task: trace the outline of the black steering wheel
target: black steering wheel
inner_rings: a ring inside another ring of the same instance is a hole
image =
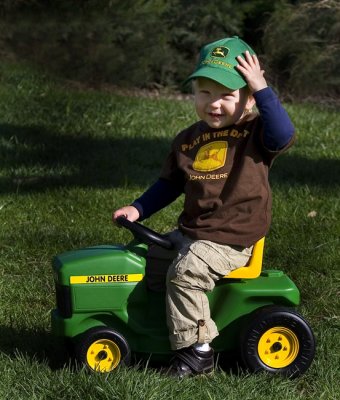
[[[158,233],[144,226],[139,223],[129,221],[126,217],[121,216],[116,219],[117,223],[131,231],[135,238],[139,239],[146,242],[153,243],[162,247],[169,250],[174,247],[173,243],[164,235]]]

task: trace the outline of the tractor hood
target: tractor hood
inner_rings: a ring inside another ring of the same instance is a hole
[[[54,257],[53,262],[53,267],[55,279],[60,285],[69,285],[71,280],[74,280],[80,277],[89,279],[94,276],[120,275],[131,274],[144,274],[145,270],[145,261],[146,245],[121,246],[101,245],[63,253]]]

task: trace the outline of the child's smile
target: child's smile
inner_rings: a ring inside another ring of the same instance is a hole
[[[214,128],[220,128],[232,125],[238,121],[243,114],[249,99],[247,88],[233,91],[218,83],[208,78],[198,78],[194,84],[195,104],[197,115],[211,127]]]

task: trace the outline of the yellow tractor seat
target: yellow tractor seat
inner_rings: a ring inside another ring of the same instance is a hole
[[[229,274],[223,278],[240,279],[253,279],[258,277],[261,273],[262,267],[263,253],[265,237],[263,237],[254,244],[253,251],[251,256],[248,262],[245,266],[239,268],[233,271]]]

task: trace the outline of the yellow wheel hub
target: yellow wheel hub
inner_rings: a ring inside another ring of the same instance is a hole
[[[274,327],[265,332],[261,337],[258,344],[258,355],[263,363],[272,368],[284,368],[291,364],[296,358],[299,352],[299,341],[295,333],[291,330],[284,327]]]
[[[91,369],[95,371],[102,372],[109,372],[117,367],[121,360],[121,353],[119,348],[116,343],[111,340],[107,339],[99,339],[91,344],[88,349],[86,356],[87,362]]]

